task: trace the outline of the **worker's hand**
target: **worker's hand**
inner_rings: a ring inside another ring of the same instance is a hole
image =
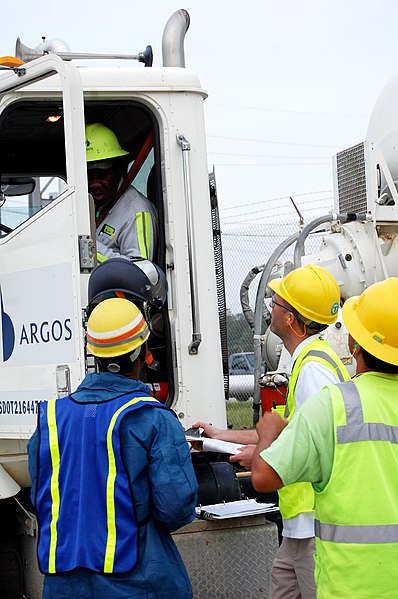
[[[223,438],[219,435],[221,435],[223,431],[222,430],[215,427],[210,423],[206,423],[201,421],[199,421],[192,425],[192,428],[199,428],[203,429],[203,431],[202,436],[210,438]]]
[[[277,412],[265,412],[261,419],[256,426],[257,433],[259,437],[259,442],[263,447],[263,443],[266,439],[269,446],[277,437],[287,425],[288,421],[281,418]]]
[[[232,463],[238,463],[247,470],[251,470],[251,464],[253,455],[257,445],[249,444],[237,449],[240,453],[232,455],[228,460]]]

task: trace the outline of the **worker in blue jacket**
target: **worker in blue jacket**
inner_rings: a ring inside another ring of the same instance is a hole
[[[149,330],[143,315],[132,302],[121,298],[110,298],[95,307],[88,320],[87,347],[96,358],[100,373],[89,374],[71,396],[41,403],[37,429],[29,444],[29,468],[32,480],[32,499],[37,511],[39,527],[38,557],[40,569],[45,574],[43,598],[72,598],[189,599],[192,595],[191,585],[184,565],[170,534],[194,519],[197,494],[197,484],[183,430],[174,413],[151,397],[147,386],[138,380],[145,356]]]

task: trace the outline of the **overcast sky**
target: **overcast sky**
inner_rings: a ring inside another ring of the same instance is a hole
[[[58,4],[44,0],[37,4],[27,0],[20,0],[11,17],[2,14],[1,54],[13,54],[17,36],[30,48],[39,45],[42,36],[64,39],[74,52],[96,52],[135,53],[151,44],[154,51],[154,65],[161,66],[161,36],[168,17],[179,8],[187,9],[192,20],[186,38],[186,66],[199,74],[203,86],[210,94],[205,103],[209,164],[215,164],[222,217],[226,224],[250,219],[250,205],[261,203],[289,195],[306,200],[304,195],[319,192],[326,196],[332,188],[331,155],[365,139],[370,112],[385,82],[398,71],[398,3],[393,0],[336,0],[327,2],[320,0],[283,1],[255,0],[249,3],[232,0],[189,0],[181,4],[168,0],[144,2],[118,0],[89,2],[73,0]]]

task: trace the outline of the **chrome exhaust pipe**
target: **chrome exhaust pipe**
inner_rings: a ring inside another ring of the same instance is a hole
[[[162,45],[163,67],[180,67],[185,68],[185,63],[184,42],[185,36],[190,24],[190,18],[188,13],[185,9],[180,9],[171,15],[165,26],[162,39]]]

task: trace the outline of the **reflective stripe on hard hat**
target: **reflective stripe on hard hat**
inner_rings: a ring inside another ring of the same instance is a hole
[[[134,303],[124,298],[115,297],[104,300],[97,304],[90,315],[87,325],[87,346],[89,350],[95,357],[104,358],[119,356],[129,353],[141,346],[148,339],[150,332],[147,323],[143,315]]]
[[[143,316],[140,312],[133,321],[122,327],[113,330],[102,332],[94,332],[87,328],[87,339],[90,344],[96,347],[108,347],[128,343],[138,338],[146,338],[148,333],[148,329]]]

